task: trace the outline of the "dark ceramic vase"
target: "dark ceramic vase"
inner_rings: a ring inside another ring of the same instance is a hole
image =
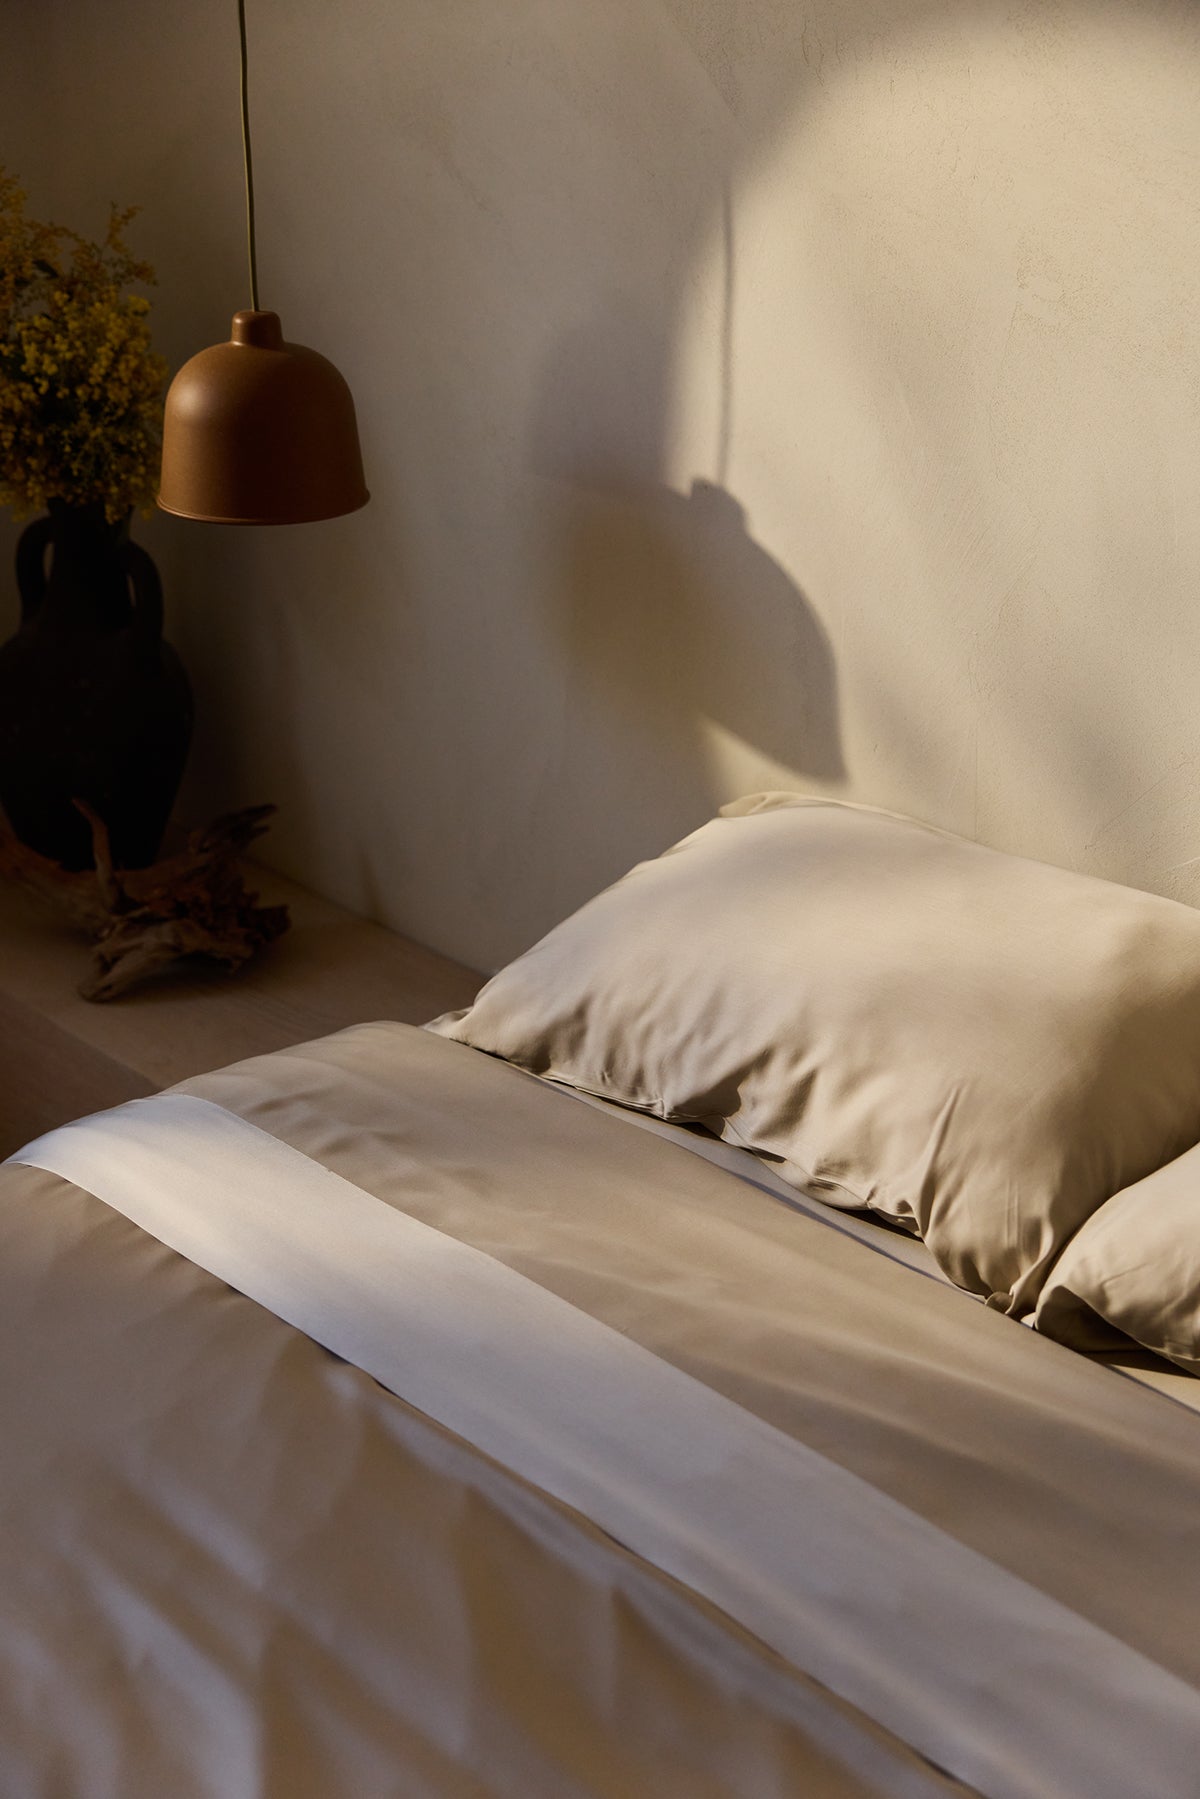
[[[85,800],[107,825],[115,866],[142,867],[154,861],[178,789],[190,742],[193,714],[190,685],[177,655],[163,640],[162,593],[156,567],[147,553],[128,538],[128,521],[108,524],[101,506],[77,507],[51,501],[50,516],[31,522],[19,539],[15,561],[22,613],[19,630],[0,650],[0,803],[20,841],[71,870],[88,868],[93,861],[90,827],[73,801]]]

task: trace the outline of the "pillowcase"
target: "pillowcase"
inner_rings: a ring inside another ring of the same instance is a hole
[[[1196,1374],[1200,1372],[1200,1147],[1196,1147],[1107,1200],[1080,1228],[1047,1275],[1033,1320],[1038,1330],[1077,1350],[1111,1349],[1116,1331]]]
[[[540,1075],[672,1121],[697,1121],[719,1136],[776,1159],[788,1180],[833,1204],[868,1208],[921,1233],[949,1278],[1018,1316],[1034,1307],[1046,1270],[1075,1230],[1104,1200],[1200,1140],[1200,914],[1178,903],[1001,853],[894,814],[796,794],[768,793],[737,802],[658,859],[641,864],[489,981],[470,1008],[437,1021],[433,1028]]]

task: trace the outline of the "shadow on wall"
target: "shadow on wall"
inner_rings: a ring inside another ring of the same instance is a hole
[[[655,768],[654,780],[674,795],[679,818],[712,809],[711,726],[796,774],[831,783],[843,779],[834,663],[825,630],[798,586],[750,533],[744,510],[732,495],[716,484],[697,479],[686,496],[661,486],[568,491],[558,515],[559,556],[563,603],[556,617],[572,662],[599,701],[628,716]]]
[[[607,742],[607,754],[567,757],[574,789],[592,792],[592,831],[603,837],[603,803],[622,805],[650,854],[705,820],[732,789],[845,782],[835,667],[829,636],[812,604],[781,564],[754,538],[745,509],[726,485],[732,427],[734,266],[731,193],[726,186],[723,210],[724,280],[715,481],[696,478],[684,494],[663,483],[662,474],[676,360],[670,335],[620,298],[563,337],[547,361],[533,418],[533,464],[548,476],[543,495],[551,628],[563,648],[575,709],[571,735],[579,742]],[[598,840],[594,880],[607,879],[629,856],[613,843],[611,867]]]
[[[1120,625],[1121,590],[1086,521],[1090,495],[1103,486],[1139,503],[1111,508],[1124,542],[1162,513],[1160,566],[1139,574],[1163,618],[1179,573],[1171,558],[1179,534],[1154,489],[1179,417],[1172,398],[1178,315],[1162,301],[1187,231],[1180,207],[1150,205],[1138,156],[1170,163],[1141,84],[1137,7],[1068,0],[1017,10],[984,0],[954,10],[932,0],[823,0],[798,8],[663,0],[710,87],[688,87],[682,63],[630,60],[629,87],[655,66],[671,74],[627,171],[628,208],[579,197],[575,214],[597,228],[561,236],[591,281],[562,282],[577,321],[539,346],[530,461],[543,477],[541,604],[562,647],[561,787],[594,802],[568,824],[597,881],[698,823],[725,797],[762,785],[840,785],[851,762],[856,793],[1059,861],[1091,854],[1090,816],[1110,817],[1106,794],[1158,792],[1158,775],[1134,688],[1111,723],[1113,676],[1123,666],[1147,689]],[[641,168],[672,198],[673,237],[650,231]],[[1146,283],[1121,255],[1133,219],[1153,255]],[[1139,445],[1121,425],[1129,391],[1140,392],[1151,424]],[[771,184],[754,184],[785,124],[787,153]],[[1099,128],[1136,99],[1125,149]],[[844,720],[826,620],[833,630],[852,711]],[[1150,13],[1164,32],[1186,14],[1167,0]],[[731,485],[730,452],[734,407],[744,412]],[[657,121],[673,116],[690,126],[664,142]],[[877,603],[894,569],[899,604]],[[1050,180],[1061,139],[1068,182]],[[624,808],[624,837],[605,819],[605,808]],[[764,518],[773,555],[751,535]],[[1098,602],[1110,613],[1104,633],[1093,630]],[[804,594],[782,564],[815,582]],[[715,473],[682,493],[697,466]],[[862,491],[861,525],[845,496]]]

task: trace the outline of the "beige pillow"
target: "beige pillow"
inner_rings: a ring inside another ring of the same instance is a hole
[[[1033,1307],[1046,1270],[1081,1222],[1111,1195],[1200,1140],[1200,914],[1175,902],[1010,856],[892,814],[794,794],[763,794],[738,802],[656,860],[641,864],[489,981],[468,1011],[439,1020],[433,1028],[542,1075],[671,1120],[698,1120],[719,1136],[778,1159],[790,1181],[838,1205],[871,1208],[920,1232],[951,1279],[1019,1315]]]
[[[1039,1331],[1073,1347],[1088,1350],[1111,1347],[1113,1330],[1196,1373],[1200,1373],[1200,1147],[1196,1147],[1109,1199],[1082,1225],[1047,1275],[1034,1318]]]

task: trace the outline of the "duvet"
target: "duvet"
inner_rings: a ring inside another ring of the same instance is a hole
[[[153,1796],[681,1795],[1194,1795],[1200,1763],[1200,1646],[1196,1638],[1200,1417],[1172,1394],[1075,1354],[984,1308],[925,1268],[909,1244],[778,1190],[750,1156],[601,1109],[477,1051],[405,1026],[377,1025],[240,1065],[34,1146],[0,1176],[0,1793]]]

